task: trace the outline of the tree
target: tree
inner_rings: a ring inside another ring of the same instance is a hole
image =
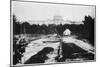
[[[14,14],[13,17],[13,34],[20,34],[20,22],[18,21],[16,16]]]
[[[84,20],[83,23],[84,21],[85,31],[87,35],[87,39],[91,42],[89,43],[92,43],[94,47],[94,28],[95,18],[93,18],[90,16],[85,16]]]

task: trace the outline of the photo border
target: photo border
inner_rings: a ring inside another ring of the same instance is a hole
[[[64,64],[75,63],[79,63],[92,62],[96,62],[96,5],[92,5],[82,4],[77,4],[67,3],[63,3],[51,2],[47,2],[37,1],[33,1],[19,0],[10,0],[10,65],[11,67],[16,66],[33,66],[46,65],[60,64]],[[12,3],[13,1],[22,2],[31,2],[38,3],[51,4],[65,5],[71,5],[84,6],[91,6],[95,7],[95,12],[94,10],[95,14],[94,21],[95,19],[94,24],[94,45],[95,51],[94,60],[80,61],[72,61],[67,63],[65,62],[53,63],[45,64],[41,63],[33,64],[29,64],[17,65],[13,65],[13,53],[12,55],[13,51],[13,45],[12,47],[13,43],[13,24],[12,11]]]

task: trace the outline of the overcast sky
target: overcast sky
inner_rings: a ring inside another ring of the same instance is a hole
[[[89,15],[93,17],[95,16],[95,7],[93,6],[84,6],[74,5],[70,5],[56,4],[41,3],[27,2],[13,1],[12,4],[12,13],[16,15],[19,21],[23,21],[38,20],[42,20],[53,19],[53,16],[58,15],[62,16],[64,19],[74,21],[80,21],[84,20],[84,16]]]

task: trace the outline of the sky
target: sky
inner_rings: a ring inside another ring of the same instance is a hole
[[[59,15],[57,16],[63,16],[61,17],[65,20],[77,21],[81,21],[84,20],[84,16],[88,16],[89,15],[93,17],[95,17],[95,7],[93,6],[84,6],[80,5],[82,6],[78,5],[69,5],[57,4],[43,3],[28,2],[13,1],[12,4],[12,14],[15,14],[18,20],[21,21],[30,21],[39,20],[37,21],[41,20],[40,21],[42,20],[53,19],[53,16]],[[33,23],[35,22],[31,22],[29,23]]]

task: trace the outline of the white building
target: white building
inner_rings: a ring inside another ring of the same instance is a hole
[[[63,35],[71,35],[71,31],[68,29],[66,29],[63,33]]]

